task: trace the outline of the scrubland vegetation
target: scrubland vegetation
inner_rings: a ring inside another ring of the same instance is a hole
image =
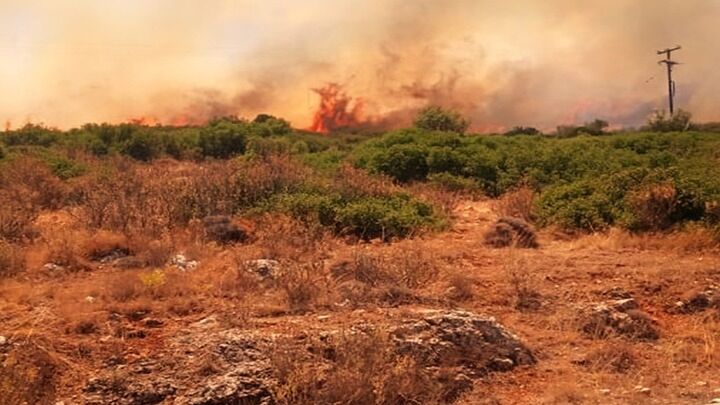
[[[270,397],[278,403],[641,403],[670,398],[672,404],[707,398],[720,368],[716,246],[720,237],[720,135],[690,122],[689,116],[655,116],[643,130],[609,133],[601,120],[547,134],[521,126],[502,136],[466,133],[468,123],[456,114],[432,107],[419,116],[414,127],[380,134],[340,133],[326,136],[294,130],[284,120],[263,114],[252,121],[221,117],[199,128],[93,124],[63,132],[34,124],[0,134],[0,334],[15,346],[0,342],[0,394],[14,403],[54,403],[55,399],[81,398],[122,403],[240,403],[234,365],[247,363],[269,391],[253,391],[252,404]],[[528,362],[499,361],[467,348],[439,360],[416,347],[400,349],[396,324],[422,318],[424,309],[465,310],[499,316],[535,350],[540,373]],[[185,363],[178,375],[184,382],[219,388],[216,392],[189,393],[166,373]],[[494,371],[506,371],[522,365],[515,375],[493,376]],[[203,345],[233,332],[214,349]],[[490,364],[472,369],[470,357]],[[140,383],[151,374],[153,391]],[[197,359],[184,353],[190,349],[200,351]]]

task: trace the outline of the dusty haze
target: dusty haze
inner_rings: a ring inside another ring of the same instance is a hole
[[[458,108],[470,117],[476,130],[495,131],[519,124],[547,128],[601,117],[616,125],[639,125],[653,109],[665,107],[664,71],[654,50],[682,43],[683,49],[676,57],[686,64],[677,67],[678,104],[701,120],[719,120],[720,76],[716,73],[720,55],[720,2],[705,0],[502,1],[356,0],[265,1],[87,0],[0,0],[0,118],[17,126],[29,121],[67,128],[87,122],[118,122],[141,116],[167,123],[199,122],[214,115],[236,114],[246,116],[266,112],[285,117],[298,127],[309,127],[319,101],[315,89],[329,82],[341,83],[348,95],[362,99],[364,119],[381,126],[405,125],[416,109],[430,103]]]

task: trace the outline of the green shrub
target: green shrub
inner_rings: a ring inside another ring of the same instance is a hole
[[[237,120],[221,119],[210,123],[200,130],[198,143],[203,155],[216,158],[227,158],[244,153],[246,144],[248,129],[246,123]]]
[[[463,133],[466,131],[469,126],[469,121],[462,117],[458,112],[444,109],[438,106],[430,106],[421,110],[418,114],[414,123],[416,128],[433,131],[441,131]]]
[[[401,182],[407,182],[413,180],[422,180],[426,178],[429,170],[427,162],[427,152],[425,148],[419,145],[411,144],[397,144],[384,151],[379,153],[373,157],[370,163],[371,170],[376,172],[385,174]]]
[[[337,222],[344,232],[349,232],[367,240],[379,237],[385,239],[396,237],[406,237],[412,233],[436,224],[436,219],[433,215],[432,207],[425,203],[413,200],[404,194],[390,198],[383,198],[369,197],[351,202],[338,210],[337,215]]]
[[[434,173],[428,176],[428,182],[448,191],[454,192],[463,191],[479,191],[482,189],[475,179],[471,178],[454,175],[446,172]]]
[[[141,130],[134,132],[126,142],[122,145],[122,153],[127,155],[137,160],[144,161],[149,161],[159,156],[161,151],[161,144],[157,136],[148,131]]]
[[[76,161],[60,156],[51,156],[44,159],[53,174],[63,180],[67,180],[71,178],[77,177],[85,173],[87,169],[84,165]]]

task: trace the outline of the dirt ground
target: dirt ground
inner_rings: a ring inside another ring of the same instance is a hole
[[[539,249],[497,249],[484,246],[483,235],[498,217],[493,201],[463,201],[459,203],[450,230],[392,243],[349,244],[339,239],[324,240],[321,257],[328,268],[363,254],[396,257],[430,262],[439,270],[432,277],[420,278],[412,290],[416,299],[385,304],[374,302],[349,305],[338,296],[336,282],[323,283],[307,308],[293,309],[280,289],[269,287],[242,294],[233,293],[237,280],[225,282],[228,269],[237,264],[237,255],[256,258],[267,250],[267,241],[233,248],[176,244],[199,262],[198,268],[174,275],[149,294],[129,292],[123,281],[133,272],[145,271],[95,263],[92,270],[68,272],[44,269],[44,247],[40,243],[28,252],[28,274],[22,277],[0,281],[0,335],[15,345],[30,344],[40,354],[6,355],[30,376],[0,379],[0,392],[8,384],[27,385],[24,402],[81,404],[86,381],[107,367],[109,358],[122,357],[128,367],[164,350],[168,342],[196,323],[211,318],[221,327],[240,327],[260,333],[282,333],[342,327],[360,322],[380,323],[409,311],[427,308],[458,308],[494,317],[532,349],[539,362],[504,373],[494,373],[475,381],[474,388],[458,401],[469,404],[706,404],[720,395],[720,310],[712,308],[678,312],[676,303],[712,286],[720,285],[720,252],[697,244],[687,235],[634,236],[612,231],[595,235],[570,236],[548,230],[538,233]],[[631,296],[655,324],[661,336],[656,340],[642,340],[620,335],[589,336],[581,331],[582,314],[594,305],[606,301],[613,291]],[[72,219],[60,212],[42,216],[40,227],[47,237],[71,226]],[[145,311],[156,323],[147,323],[148,315],[134,321],[132,314]],[[124,321],[113,322],[113,314],[127,314]]]

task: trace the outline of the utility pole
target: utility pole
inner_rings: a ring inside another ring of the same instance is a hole
[[[668,88],[669,106],[670,116],[672,117],[674,113],[675,82],[672,79],[672,72],[673,66],[679,64],[679,62],[673,61],[671,58],[671,53],[681,49],[681,45],[678,45],[673,48],[668,48],[664,50],[657,51],[657,54],[660,55],[665,54],[667,58],[658,62],[660,64],[665,64],[667,68],[668,82]]]

